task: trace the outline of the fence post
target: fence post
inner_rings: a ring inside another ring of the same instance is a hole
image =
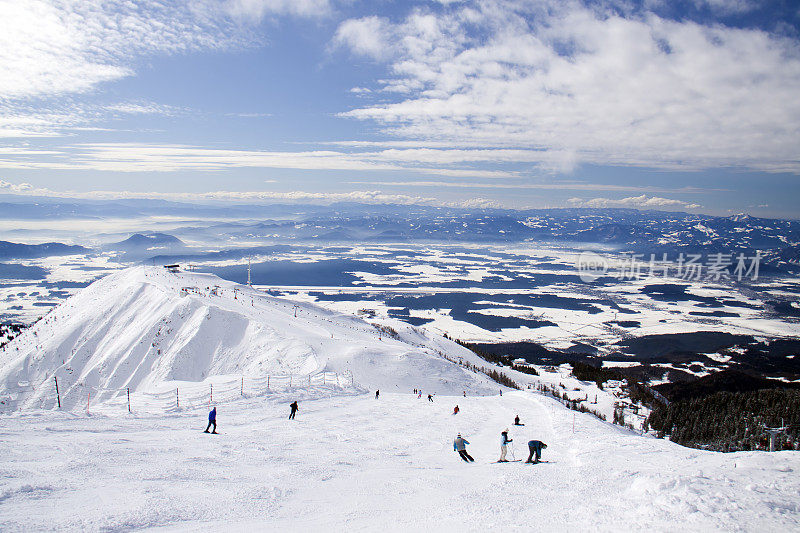
[[[90,397],[90,392],[88,392],[87,395],[87,414],[89,413]]]
[[[243,375],[241,378],[241,396],[243,396]]]
[[[270,387],[270,376],[268,376],[267,379],[267,391],[269,391]]]
[[[210,384],[210,398],[209,407],[213,402],[213,384]]]
[[[131,413],[130,400],[130,392],[129,388],[130,387],[126,388],[127,394],[127,399],[128,409],[129,413]]]
[[[179,408],[179,390],[180,389],[176,388],[176,407]]]
[[[61,408],[60,395],[58,385],[57,378],[54,374],[55,387],[57,396],[58,406],[59,410]]]

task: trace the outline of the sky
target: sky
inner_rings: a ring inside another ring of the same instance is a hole
[[[74,198],[157,198],[191,201],[246,202],[290,201],[324,203],[343,201],[482,207],[625,207],[675,210],[722,215],[744,212],[760,216],[800,219],[800,5],[790,0],[583,1],[529,0],[369,0],[0,0],[0,193]]]

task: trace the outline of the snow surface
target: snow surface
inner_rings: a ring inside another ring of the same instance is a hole
[[[0,508],[0,530],[131,530],[408,531],[480,531],[505,529],[531,531],[796,531],[800,525],[800,456],[795,452],[743,452],[726,454],[689,449],[667,441],[641,436],[565,408],[553,400],[528,391],[481,397],[437,396],[433,403],[402,393],[365,394],[301,401],[296,421],[286,420],[291,394],[238,400],[218,409],[219,435],[204,435],[205,408],[165,415],[85,416],[53,411],[0,417]],[[526,458],[526,440],[539,439],[548,444],[541,464],[498,463],[500,431],[510,427],[515,458]],[[468,439],[475,464],[462,463],[452,449],[452,441],[458,431]],[[526,425],[518,428],[510,424],[517,413]],[[461,413],[451,414],[457,403]]]

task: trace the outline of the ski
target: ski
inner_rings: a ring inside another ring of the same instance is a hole
[[[496,461],[490,464],[504,463],[517,462],[521,462],[521,459],[517,459],[513,460],[501,461]]]

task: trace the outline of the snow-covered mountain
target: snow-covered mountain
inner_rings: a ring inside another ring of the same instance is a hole
[[[373,389],[410,390],[414,388],[445,394],[497,392],[498,388],[481,375],[466,371],[442,357],[441,352],[479,364],[483,362],[470,351],[450,341],[396,321],[379,327],[354,316],[341,314],[310,304],[272,297],[254,289],[205,274],[167,271],[163,268],[140,266],[121,271],[95,282],[61,304],[0,351],[0,407],[5,411],[23,408],[53,408],[56,402],[54,376],[58,380],[62,406],[68,409],[86,403],[88,395],[95,404],[119,395],[121,390],[155,391],[172,382],[201,382],[228,377],[262,382],[269,376],[291,376],[300,384],[325,371],[343,376],[351,383]]]

